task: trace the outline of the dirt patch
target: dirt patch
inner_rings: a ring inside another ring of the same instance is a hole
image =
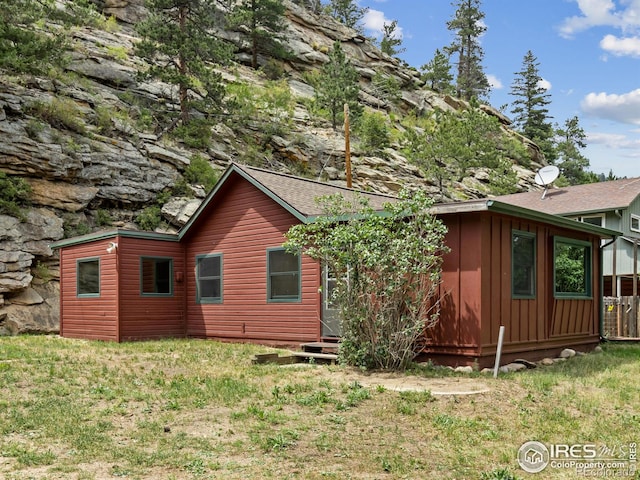
[[[428,391],[434,396],[451,395],[471,395],[491,392],[488,383],[480,379],[463,376],[456,376],[436,378],[428,378],[389,372],[365,372],[355,369],[340,368],[330,369],[320,366],[309,366],[316,369],[317,373],[330,381],[341,383],[348,383],[357,382],[363,386],[370,388],[382,387],[386,390],[395,391]]]

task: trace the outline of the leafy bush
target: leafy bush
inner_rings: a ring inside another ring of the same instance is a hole
[[[21,206],[25,205],[28,201],[31,190],[30,186],[24,179],[17,177],[9,177],[4,172],[0,172],[0,214],[6,214],[20,219],[24,219],[24,215]]]
[[[190,165],[186,168],[183,177],[189,183],[195,185],[202,185],[207,193],[211,191],[219,179],[217,172],[213,169],[208,161],[199,155],[194,155],[191,159]]]
[[[439,312],[438,288],[441,280],[442,253],[448,251],[443,242],[446,229],[443,224],[428,212],[432,202],[423,191],[409,192],[404,190],[396,203],[386,205],[383,212],[376,212],[363,200],[348,202],[341,195],[321,198],[324,213],[311,223],[293,226],[287,233],[285,247],[292,252],[302,252],[317,260],[321,260],[337,280],[331,299],[339,308],[342,325],[341,361],[347,364],[364,368],[407,369],[414,357],[418,341],[425,333],[425,329],[437,323]]]
[[[187,123],[182,123],[175,128],[172,132],[172,136],[175,138],[181,139],[187,147],[205,149],[210,145],[211,131],[211,125],[209,121],[205,119],[192,119]]]
[[[109,226],[112,224],[113,220],[108,210],[100,209],[95,212],[95,222],[97,226]]]
[[[153,205],[145,208],[136,218],[136,223],[144,230],[153,231],[160,225],[162,221],[161,216],[161,207],[158,205]]]

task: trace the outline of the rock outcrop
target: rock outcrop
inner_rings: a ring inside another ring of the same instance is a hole
[[[450,111],[465,107],[464,102],[421,88],[419,72],[382,53],[363,36],[328,17],[318,15],[287,1],[287,27],[283,33],[292,55],[282,66],[295,105],[290,132],[271,136],[256,154],[255,143],[246,142],[257,135],[251,127],[221,123],[212,129],[209,148],[194,149],[149,129],[147,105],[163,105],[167,110],[176,109],[174,88],[154,81],[139,81],[137,74],[143,62],[132,54],[137,40],[133,26],[146,16],[143,0],[93,0],[103,13],[120,21],[118,30],[105,31],[90,27],[76,27],[71,34],[72,48],[65,77],[10,76],[0,71],[0,172],[24,178],[31,187],[30,205],[24,206],[22,219],[0,214],[0,334],[55,331],[58,327],[58,260],[49,245],[60,238],[112,226],[133,226],[137,214],[179,183],[196,153],[221,172],[230,162],[251,159],[251,163],[283,171],[304,172],[311,177],[339,183],[344,181],[345,138],[327,122],[314,118],[308,109],[308,101],[314,97],[314,88],[305,81],[306,74],[323,66],[334,41],[339,40],[360,75],[360,100],[364,105],[400,117],[408,112],[424,113],[437,109]],[[351,152],[355,187],[392,194],[407,186],[441,194],[418,169],[403,157],[397,144],[385,150],[384,157],[372,155],[355,143]],[[220,72],[228,82],[264,86],[267,78],[242,64],[250,57],[242,31],[223,31],[218,34],[237,45],[236,66]],[[162,203],[163,231],[174,230],[185,224],[201,202],[204,191],[192,186],[193,197],[174,198]],[[447,198],[472,198],[487,195],[487,173],[479,170],[462,182],[449,185]],[[391,102],[380,95],[371,81],[379,73],[390,77],[400,86],[399,100]],[[531,151],[531,167],[516,167],[521,190],[531,188],[531,170],[543,162],[535,145],[522,139]],[[488,106],[485,110],[507,126],[509,120]],[[264,66],[269,59],[260,56],[259,61]]]

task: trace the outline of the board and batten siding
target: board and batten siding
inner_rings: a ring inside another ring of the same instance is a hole
[[[452,252],[445,254],[443,263],[441,311],[440,322],[429,332],[425,352],[435,358],[442,357],[459,358],[463,364],[475,356],[482,366],[487,366],[495,355],[500,326],[505,325],[503,352],[508,356],[538,351],[542,354],[559,347],[596,345],[598,337],[600,285],[599,238],[537,222],[491,212],[468,213],[441,216],[448,229],[445,242]],[[583,299],[555,298],[553,281],[553,252],[555,235],[590,242],[592,246],[592,297]],[[536,237],[536,295],[532,298],[512,298],[511,252],[513,231],[531,232]]]
[[[117,295],[118,287],[117,258],[115,254],[108,254],[106,250],[113,238],[100,241],[70,246],[60,250],[60,289],[61,293],[60,312],[60,333],[62,337],[113,341],[117,341],[119,337],[118,324],[118,306]],[[77,260],[99,258],[100,272],[100,292],[98,297],[77,297]]]
[[[273,200],[248,182],[237,177],[237,181],[229,181],[215,198],[215,205],[209,205],[209,210],[200,215],[199,222],[193,225],[184,241],[186,245],[187,279],[187,332],[189,336],[237,340],[274,342],[283,344],[317,340],[320,338],[320,266],[306,255],[301,258],[301,300],[293,302],[267,302],[267,249],[280,247],[285,240],[284,235],[291,226],[299,222],[296,218]],[[196,255],[222,254],[222,303],[202,304],[197,302],[196,283]]]
[[[172,337],[184,337],[186,332],[184,303],[185,295],[184,271],[185,272],[184,256],[181,245],[177,242],[173,242],[157,240],[120,237],[118,251],[120,267],[120,286],[119,290],[120,306],[120,340],[135,340]],[[150,296],[141,294],[141,257],[162,258],[172,258],[172,294],[164,296]]]

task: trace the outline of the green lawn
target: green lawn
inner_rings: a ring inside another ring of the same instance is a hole
[[[411,478],[420,479],[546,479],[577,478],[574,470],[548,468],[540,474],[526,474],[518,465],[516,454],[525,441],[538,440],[546,444],[595,444],[609,447],[640,443],[640,345],[603,345],[604,353],[576,357],[553,366],[491,378],[471,373],[471,379],[486,385],[491,391],[477,395],[438,396],[428,392],[399,392],[348,380],[347,370],[337,366],[299,366],[251,365],[251,355],[271,351],[265,347],[196,340],[174,340],[119,344],[73,340],[44,336],[0,337],[0,477],[8,479],[94,479],[117,478],[148,479],[285,479]],[[470,376],[421,366],[411,374],[453,384]]]

